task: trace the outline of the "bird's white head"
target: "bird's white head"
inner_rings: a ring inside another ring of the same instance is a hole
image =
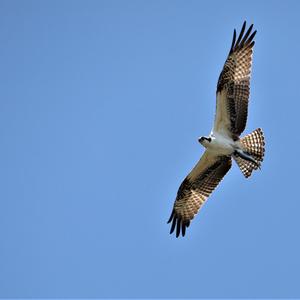
[[[207,148],[210,143],[211,143],[212,139],[211,137],[207,137],[203,136],[199,138],[198,137],[198,142],[203,146],[206,148]]]

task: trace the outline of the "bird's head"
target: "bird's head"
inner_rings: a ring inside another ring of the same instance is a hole
[[[212,139],[211,137],[207,137],[203,136],[199,138],[198,141],[198,142],[206,148],[212,140]]]

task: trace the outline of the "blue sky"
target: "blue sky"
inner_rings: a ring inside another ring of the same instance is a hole
[[[0,128],[1,132],[0,167],[0,297],[185,297],[300,297],[299,184],[299,102],[300,4],[296,1],[205,1],[0,1]],[[266,136],[266,155],[261,171],[254,173],[250,179],[244,179],[237,166],[233,167],[190,226],[185,238],[177,239],[169,234],[168,218],[180,183],[202,154],[203,149],[196,139],[210,132],[214,116],[216,83],[230,46],[233,29],[240,28],[244,20],[254,24],[257,31],[251,86],[251,99],[246,134],[261,126]]]

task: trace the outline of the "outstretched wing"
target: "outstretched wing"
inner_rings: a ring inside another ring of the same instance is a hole
[[[168,223],[172,222],[170,233],[172,233],[176,226],[176,237],[178,237],[181,231],[183,237],[187,228],[190,224],[190,221],[194,218],[201,206],[209,196],[229,170],[231,166],[231,156],[217,156],[212,154],[207,150],[194,168],[184,180],[180,186],[177,195],[171,215],[168,221]]]
[[[233,39],[229,54],[219,78],[217,86],[217,98],[216,113],[213,131],[224,133],[236,140],[244,130],[246,125],[248,110],[248,102],[250,90],[250,82],[251,70],[253,47],[255,43],[253,39],[257,31],[252,32],[253,23],[248,29],[245,34],[246,25],[245,21],[237,40],[236,39],[236,30],[234,30]]]

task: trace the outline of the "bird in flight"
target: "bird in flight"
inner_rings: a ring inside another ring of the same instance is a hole
[[[253,170],[259,169],[264,156],[264,136],[261,128],[256,129],[251,133],[241,138],[240,136],[246,126],[250,88],[250,81],[253,49],[256,30],[252,32],[253,24],[246,30],[246,22],[244,22],[238,38],[234,29],[231,47],[223,68],[218,80],[216,94],[216,110],[213,128],[209,136],[203,136],[198,139],[199,143],[206,148],[204,153],[196,165],[180,185],[170,218],[167,223],[172,223],[170,233],[172,234],[176,228],[176,237],[184,236],[187,228],[192,220],[206,200],[229,170],[232,164],[232,158],[235,160],[244,176],[247,178],[251,175]]]

